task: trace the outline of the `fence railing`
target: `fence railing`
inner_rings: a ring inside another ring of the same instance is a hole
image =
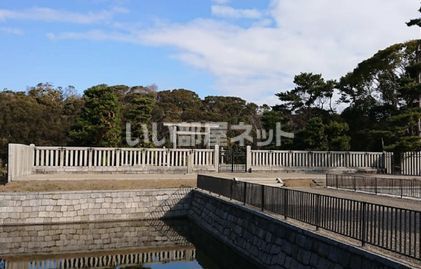
[[[176,149],[154,148],[102,148],[80,147],[37,147],[34,147],[34,165],[35,169],[40,168],[56,170],[66,170],[86,168],[90,170],[102,170],[113,169],[121,167],[125,169],[136,169],[148,167],[152,167],[187,168],[190,164],[195,167],[206,167],[213,168],[215,165],[215,149]]]
[[[400,174],[405,175],[417,176],[421,176],[421,152],[405,152],[400,155],[401,160],[400,170]]]
[[[392,164],[393,154],[388,152],[359,152],[317,151],[293,151],[259,150],[251,150],[250,154],[251,159],[250,164],[253,170],[261,169],[264,170],[270,170],[284,167],[315,168],[334,168],[338,167],[355,168],[368,168],[381,169],[387,172],[391,172],[392,168]]]
[[[366,192],[376,194],[381,194],[395,196],[403,198],[403,197],[416,198],[421,199],[421,178],[409,178],[396,176],[392,177],[388,177],[365,175],[334,174],[326,174],[326,186],[332,188],[349,190],[359,192]]]
[[[421,260],[421,211],[400,208],[319,194],[282,188],[199,175],[197,184],[198,188],[239,201],[245,204],[255,206],[261,210],[279,214],[287,218],[291,218],[336,233],[358,240],[363,244],[368,244],[416,259]]]
[[[219,146],[217,146],[213,149],[176,149],[154,148],[110,148],[88,147],[61,147],[29,146],[17,144],[9,144],[8,176],[9,182],[34,173],[78,172],[125,172],[129,173],[134,172],[163,172],[172,170],[185,172],[204,171],[218,171]]]

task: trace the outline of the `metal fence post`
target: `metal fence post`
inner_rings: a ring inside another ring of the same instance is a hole
[[[418,258],[421,259],[421,233],[419,236],[419,245],[418,243],[419,249],[418,248],[419,253]],[[418,224],[419,222],[418,226],[419,225],[418,227],[421,227],[421,212],[418,212]],[[416,254],[415,255],[416,257]]]
[[[233,194],[233,186],[235,182],[234,180],[231,180],[230,189],[230,200],[232,200]]]
[[[315,212],[316,216],[316,230],[318,230],[320,226],[320,221],[321,217],[320,219],[321,210],[320,195],[318,194],[316,194],[316,214]]]
[[[362,202],[362,211],[361,216],[362,214],[361,223],[361,238],[362,246],[364,246],[366,241],[366,208],[367,204],[366,202]]]
[[[247,189],[247,184],[245,181],[244,183],[243,198],[243,204],[246,205],[246,201]]]
[[[264,211],[265,204],[264,201],[265,185],[262,184],[261,187],[261,211]]]
[[[234,148],[232,148],[231,151],[231,172],[234,172],[234,165],[235,159],[234,161],[235,155]]]
[[[288,191],[287,189],[283,189],[284,193],[284,219],[287,219],[288,215]]]
[[[401,177],[400,182],[400,196],[402,199],[403,195],[403,180]]]

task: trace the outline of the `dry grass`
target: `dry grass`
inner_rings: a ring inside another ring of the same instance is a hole
[[[196,180],[190,179],[144,179],[142,180],[97,180],[75,181],[21,181],[8,183],[4,185],[0,185],[0,192],[33,192],[56,191],[68,191],[91,190],[116,190],[139,189],[162,188],[196,187]]]
[[[311,179],[285,179],[284,182],[286,187],[317,187],[317,184]]]

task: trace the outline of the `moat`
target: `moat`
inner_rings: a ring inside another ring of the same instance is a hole
[[[216,269],[229,268],[258,268],[194,224],[184,219],[166,221],[158,220],[93,223],[12,226],[6,226],[0,227],[0,269],[41,268],[45,269],[62,268],[187,268],[191,269],[208,268]]]

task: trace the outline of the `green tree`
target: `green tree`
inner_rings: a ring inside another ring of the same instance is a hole
[[[113,90],[112,88],[104,84],[102,84],[90,88],[86,90],[83,97],[84,103],[80,116],[75,124],[69,134],[72,139],[73,144],[87,146],[107,146],[114,147],[120,145],[121,141],[121,109],[117,94]]]
[[[200,97],[194,92],[189,90],[183,89],[172,90],[162,91],[157,93],[157,102],[155,107],[153,111],[153,120],[157,122],[177,122],[186,121],[190,122],[199,121],[202,119],[201,116],[203,111],[202,107],[202,103]]]
[[[349,126],[351,138],[351,148],[354,150],[373,150],[378,151],[386,148],[390,149],[394,145],[400,144],[398,140],[411,134],[410,130],[396,132],[396,128],[406,126],[408,122],[401,122],[405,119],[410,119],[409,115],[402,116],[414,108],[417,103],[419,92],[412,86],[416,85],[414,78],[414,74],[410,72],[410,68],[416,60],[416,54],[417,40],[404,43],[396,44],[378,52],[368,59],[362,62],[350,73],[341,78],[339,84],[339,88],[342,94],[341,101],[350,103],[349,107],[342,112],[341,116]]]
[[[297,134],[297,138],[299,142],[295,144],[301,144],[302,149],[309,150],[328,150],[328,139],[325,133],[325,126],[322,119],[318,117],[314,117],[309,120],[306,125],[303,131],[302,131]]]
[[[0,162],[5,162],[7,158],[7,143],[17,143],[43,145],[65,145],[69,142],[67,134],[71,126],[74,122],[75,118],[82,103],[79,97],[74,95],[68,94],[64,95],[64,92],[69,92],[73,87],[63,89],[47,83],[41,83],[33,87],[31,87],[26,91],[15,91],[5,90],[0,92]]]
[[[328,149],[332,151],[346,151],[350,150],[350,137],[348,134],[349,128],[348,124],[342,121],[334,120],[332,120],[326,125],[325,130],[325,135],[327,136],[328,144]]]
[[[132,87],[129,91],[125,96],[124,101],[124,118],[123,122],[124,124],[123,128],[126,128],[126,123],[130,123],[131,127],[131,134],[134,139],[139,138],[140,142],[139,146],[146,147],[152,146],[151,142],[145,143],[145,138],[146,138],[150,141],[150,137],[146,137],[144,135],[142,125],[146,126],[150,131],[151,124],[152,112],[155,106],[156,102],[156,92],[147,88],[138,86],[140,87]]]
[[[294,80],[295,88],[289,91],[277,93],[276,95],[282,103],[281,106],[293,113],[298,113],[300,111],[306,115],[306,119],[309,120],[313,115],[313,107],[322,110],[327,108],[333,111],[332,104],[332,99],[334,90],[336,83],[333,81],[325,81],[321,74],[303,73],[295,76]]]

